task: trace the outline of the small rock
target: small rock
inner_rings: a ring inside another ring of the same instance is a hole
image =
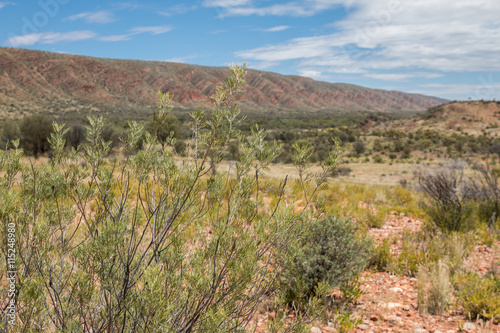
[[[371,314],[370,320],[374,321],[378,321],[378,316],[374,314],[372,316]]]
[[[438,330],[436,330],[432,333],[442,333],[442,331]]]
[[[327,333],[338,333],[336,329],[332,327],[324,327],[323,329],[322,327],[322,332]]]
[[[447,330],[446,333],[455,333],[455,331],[453,330]]]
[[[424,329],[418,327],[414,327],[412,331],[414,333],[428,333],[428,331]]]
[[[472,331],[476,329],[476,327],[473,323],[469,322],[467,322],[463,325],[463,329],[467,331]]]
[[[390,315],[386,318],[390,321],[396,322],[398,323],[402,321],[402,318],[395,315]]]
[[[387,307],[388,309],[392,309],[402,307],[402,305],[398,303],[387,303]]]
[[[369,326],[365,324],[361,324],[357,327],[360,329],[364,331],[370,328],[369,327]]]
[[[392,287],[394,288],[390,288],[390,291],[396,293],[404,291],[400,288],[398,287],[397,287]]]
[[[411,309],[409,305],[404,305],[403,308],[404,311],[410,311]]]
[[[313,333],[322,333],[321,329],[317,327],[312,327],[310,332]]]
[[[275,312],[271,312],[269,313],[268,314],[268,318],[272,320],[273,319],[275,318]]]

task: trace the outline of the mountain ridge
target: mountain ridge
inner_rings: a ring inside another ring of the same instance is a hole
[[[12,48],[0,48],[0,111],[2,115],[15,114],[19,111],[35,112],[47,109],[58,112],[88,104],[96,110],[103,106],[110,107],[148,108],[155,105],[157,90],[170,92],[174,95],[173,106],[189,109],[210,105],[210,96],[216,88],[229,74],[228,68],[165,62],[100,58]],[[318,81],[305,77],[253,70],[247,70],[247,90],[241,102],[242,109],[261,111],[305,111],[312,112],[320,110],[335,111],[370,111],[379,112],[424,111],[428,108],[447,102],[447,100],[435,97],[400,92],[366,88],[349,84]]]

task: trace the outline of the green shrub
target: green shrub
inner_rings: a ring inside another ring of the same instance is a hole
[[[32,155],[36,158],[41,154],[46,152],[51,148],[47,139],[52,131],[52,120],[46,116],[37,114],[23,118],[20,125],[21,141],[21,147],[28,153]]]
[[[392,255],[390,251],[390,243],[388,239],[384,239],[383,242],[375,247],[373,254],[370,259],[368,266],[376,271],[388,271],[390,268],[393,259]]]
[[[416,234],[408,234],[404,236],[401,252],[394,261],[392,268],[395,273],[399,275],[404,275],[412,277],[415,277],[418,271],[419,266],[424,263],[425,259],[424,245],[422,241],[422,235]]]
[[[303,296],[308,297],[315,295],[315,290],[320,283],[326,283],[332,287],[345,283],[356,276],[366,267],[372,247],[372,241],[365,236],[356,235],[357,227],[352,221],[330,215],[319,219],[316,219],[305,225],[297,246],[290,248],[288,254],[288,261],[283,274],[284,283],[288,286],[290,299],[298,299]]]
[[[6,147],[7,143],[21,138],[21,134],[18,122],[10,120],[5,122],[2,126],[2,131],[0,137],[1,143],[0,147],[3,149]]]
[[[384,159],[379,155],[375,155],[373,158],[373,161],[376,163],[384,163]]]
[[[356,277],[341,284],[340,283],[340,288],[339,288],[342,294],[344,304],[355,304],[360,297],[366,292],[361,289],[362,282],[358,276]]]
[[[383,226],[385,222],[386,215],[382,212],[372,212],[371,209],[367,209],[363,215],[363,218],[362,223],[368,228],[379,228]]]
[[[465,314],[469,319],[473,320],[478,318],[491,319],[491,318],[500,316],[500,279],[493,277],[481,277],[475,273],[469,273],[455,276],[454,280],[454,284],[458,301],[464,308]]]
[[[358,155],[363,153],[365,150],[365,146],[364,142],[358,140],[353,144],[353,148],[354,150]]]
[[[444,233],[433,234],[422,232],[423,233],[411,234],[409,233],[404,236],[401,253],[394,261],[392,268],[396,274],[411,276],[416,276],[421,265],[428,265],[435,264],[441,261],[447,265],[451,273],[454,274],[460,270],[472,249],[473,241],[473,236],[469,234],[454,233],[450,234],[442,234]]]

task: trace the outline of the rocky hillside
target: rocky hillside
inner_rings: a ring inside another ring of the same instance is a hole
[[[467,101],[465,102],[454,102],[430,108],[427,112],[411,117],[382,124],[376,125],[374,129],[379,129],[386,130],[391,128],[402,131],[434,130],[449,134],[457,131],[474,135],[478,135],[482,133],[488,133],[492,135],[500,134],[500,102],[490,101]]]
[[[161,62],[105,59],[11,48],[0,48],[0,117],[11,117],[23,112],[46,111],[56,113],[70,110],[77,111],[79,107],[85,106],[91,108],[135,108],[139,110],[150,107],[156,103],[156,90],[168,91],[174,94],[174,105],[184,108],[192,108],[210,103],[210,96],[216,87],[228,74],[227,68],[197,66],[184,64]],[[374,90],[352,85],[321,82],[298,76],[286,76],[274,73],[250,70],[247,76],[248,90],[242,103],[242,108],[258,111],[274,110],[279,111],[295,110],[308,111],[326,110],[337,111],[374,111],[383,112],[406,111],[423,111],[430,107],[446,102],[442,99],[393,91]]]

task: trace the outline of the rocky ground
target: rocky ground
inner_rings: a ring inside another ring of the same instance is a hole
[[[452,305],[448,310],[439,316],[424,314],[418,311],[417,304],[417,279],[413,278],[397,276],[386,272],[377,272],[365,271],[361,279],[362,283],[361,288],[364,292],[353,307],[353,317],[361,318],[361,322],[353,332],[359,333],[392,332],[436,333],[467,332],[500,332],[500,323],[495,320],[488,322],[468,320],[463,311],[458,305]],[[376,242],[380,242],[387,237],[395,242],[391,246],[391,251],[395,256],[400,252],[403,238],[403,232],[407,230],[413,232],[420,230],[422,222],[400,214],[390,214],[384,227],[370,230],[369,234]],[[491,247],[485,246],[476,246],[468,261],[472,269],[480,273],[484,273],[492,269],[492,265],[500,256],[500,242]],[[275,313],[263,312],[256,317],[256,332],[266,332],[267,319]],[[319,325],[312,327],[311,333],[338,332],[330,321],[327,325]]]

